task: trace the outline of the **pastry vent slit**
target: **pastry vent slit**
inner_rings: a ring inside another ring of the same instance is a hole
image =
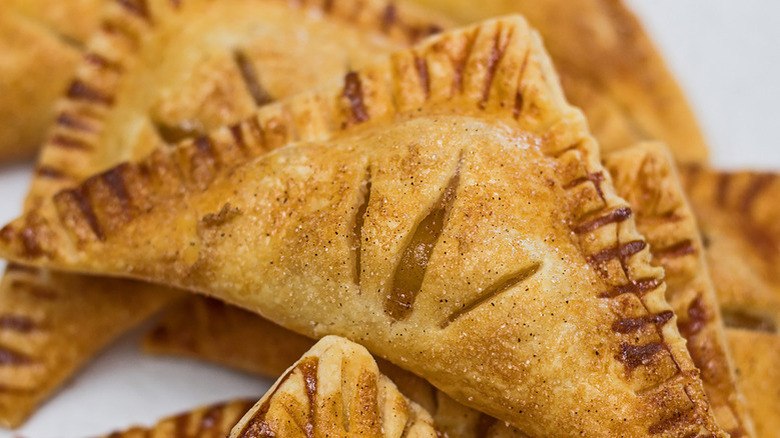
[[[778,329],[775,323],[771,318],[756,314],[747,310],[741,309],[722,309],[722,313],[723,321],[726,327],[754,331],[773,333],[778,333]]]
[[[233,59],[240,72],[244,83],[255,104],[259,107],[269,104],[275,100],[270,94],[262,85],[257,71],[248,56],[242,50],[235,50],[233,53]]]
[[[181,121],[175,125],[152,118],[151,117],[150,122],[158,135],[167,145],[175,145],[185,140],[194,138],[205,134],[202,126],[199,126],[188,121]]]
[[[352,250],[354,254],[355,267],[353,275],[353,283],[359,287],[361,283],[362,263],[363,229],[365,222],[368,207],[371,197],[371,170],[370,167],[366,169],[366,174],[363,181],[360,186],[359,202],[354,220],[352,234]]]
[[[498,296],[512,289],[535,275],[542,267],[542,262],[537,262],[532,265],[512,275],[497,282],[485,289],[483,293],[474,300],[455,311],[439,324],[441,329],[445,328],[458,319],[464,316]]]
[[[442,194],[429,213],[418,224],[412,233],[412,237],[405,249],[393,275],[390,291],[385,300],[385,312],[396,320],[404,320],[412,311],[414,302],[420,290],[434,249],[444,229],[450,212],[455,200],[458,187],[460,183],[460,174],[463,158],[460,158],[456,170]]]
[[[130,13],[143,19],[148,21],[151,20],[148,5],[146,0],[115,0],[117,3]]]

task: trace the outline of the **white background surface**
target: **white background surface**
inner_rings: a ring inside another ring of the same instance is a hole
[[[780,2],[766,0],[630,0],[681,82],[698,115],[710,142],[713,161],[722,168],[750,167],[780,170],[780,144],[775,133],[780,123]],[[14,432],[0,431],[0,438],[20,436],[35,438],[95,436],[134,424],[152,424],[157,419],[201,404],[241,396],[261,397],[269,382],[215,367],[190,361],[142,356],[136,349],[141,331],[136,331],[104,353],[52,400],[23,428]],[[5,223],[18,213],[27,183],[30,164],[0,170],[0,222]]]

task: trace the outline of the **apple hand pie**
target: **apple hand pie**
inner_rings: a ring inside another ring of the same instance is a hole
[[[20,262],[73,271],[140,278],[211,295],[257,312],[280,325],[314,338],[334,333],[360,342],[381,356],[420,375],[461,403],[509,422],[532,435],[559,436],[680,436],[699,434],[725,436],[713,418],[696,369],[675,326],[675,318],[665,299],[662,270],[649,265],[650,253],[622,199],[617,196],[580,112],[567,105],[541,43],[520,17],[508,17],[436,37],[413,50],[399,52],[389,60],[345,77],[344,84],[266,107],[246,122],[167,150],[161,148],[139,163],[126,163],[45,201],[0,232],[4,255]],[[253,159],[263,149],[269,119],[299,142]]]
[[[777,365],[780,360],[780,336],[759,331],[739,329],[727,329],[727,335],[737,371],[739,385],[746,397],[748,406],[755,423],[758,438],[770,438],[775,437],[780,429],[780,416],[778,416],[778,406],[780,406],[780,369]]]
[[[25,0],[5,0],[0,3],[0,52],[3,56],[0,65],[0,118],[3,122],[0,126],[0,162],[32,157],[43,142],[47,126],[54,120],[56,99],[66,87],[81,57],[81,42],[73,39],[72,35],[59,33],[53,26],[64,25],[66,21],[45,15],[47,10],[60,8],[81,11],[86,19],[85,28],[93,27],[92,14],[80,7],[74,7],[75,2],[46,2],[49,7]]]
[[[105,1],[99,32],[88,42],[76,76],[58,107],[59,113],[44,148],[25,207],[32,210],[43,200],[91,175],[127,159],[142,156],[155,145],[185,137],[248,116],[266,101],[310,88],[323,78],[341,76],[351,66],[412,43],[448,23],[415,8],[376,0],[341,0],[303,6],[280,0],[234,0],[223,2],[203,0],[157,0],[141,2]],[[0,379],[0,426],[18,426],[34,408],[98,350],[178,296],[179,292],[141,283],[14,269],[0,282],[0,301],[3,305],[0,347],[18,360],[4,364]],[[75,9],[89,9],[89,2],[67,2],[40,9],[42,1],[13,1],[13,6],[32,16],[43,11],[48,22]],[[25,49],[25,55],[36,63],[58,59]],[[267,140],[284,142],[284,134],[269,126]],[[81,24],[74,29],[63,27],[63,33],[95,27]],[[68,23],[91,18],[86,12]],[[0,23],[16,16],[0,14]],[[49,67],[45,74],[65,68]]]
[[[730,358],[720,309],[704,256],[704,251],[695,217],[682,189],[672,157],[663,144],[646,143],[631,148],[607,154],[604,161],[612,176],[618,193],[629,202],[636,217],[637,229],[645,236],[653,254],[654,263],[661,265],[665,270],[666,296],[677,316],[678,328],[687,341],[687,347],[695,364],[701,371],[705,389],[719,425],[733,436],[755,436],[743,399],[736,385],[736,378]]]
[[[681,174],[698,220],[708,249],[708,257],[727,326],[776,333],[780,324],[780,240],[780,209],[777,205],[777,200],[780,195],[780,178],[777,174],[753,172],[722,172],[696,166],[686,166],[681,169]]]
[[[629,201],[637,218],[637,227],[648,240],[656,263],[665,267],[667,288],[666,295],[679,318],[678,325],[688,342],[688,348],[694,361],[703,373],[702,379],[719,424],[733,436],[754,436],[728,355],[719,306],[709,276],[695,219],[682,191],[672,159],[664,145],[647,143],[606,155],[605,164],[613,176],[617,192]],[[297,350],[303,350],[312,343],[306,338],[283,329],[261,318],[223,304],[192,298],[168,311],[162,323],[145,342],[150,350],[203,358],[255,373],[274,376],[280,371],[276,362],[289,362]],[[259,339],[263,340],[245,346],[245,339]],[[428,408],[440,424],[435,410]],[[402,392],[409,394],[402,385]]]
[[[313,340],[283,328],[257,315],[213,299],[193,296],[178,305],[171,306],[164,314],[161,323],[144,338],[144,349],[148,352],[160,354],[175,354],[206,360],[262,376],[277,379],[289,365],[315,344]],[[527,435],[501,421],[468,408],[456,402],[424,380],[379,358],[377,361],[380,371],[392,380],[404,396],[417,403],[430,413],[439,429],[451,438],[492,438],[507,437],[523,438]]]
[[[339,437],[356,436],[395,437],[439,437],[430,414],[417,404],[406,399],[398,390],[389,378],[380,373],[376,363],[371,355],[364,347],[339,337],[329,336],[320,341],[291,367],[271,388],[266,394],[235,426],[229,436],[233,438],[255,438],[272,436],[287,437]]]
[[[449,14],[459,22],[465,24],[502,15],[517,13],[523,14],[542,35],[562,81],[567,98],[585,112],[593,134],[605,152],[623,148],[643,140],[660,140],[669,145],[678,162],[701,162],[707,159],[707,147],[694,115],[682,92],[638,20],[621,0],[414,0],[415,2]]]
[[[774,437],[779,426],[776,406],[780,405],[780,380],[774,364],[780,352],[780,337],[777,330],[780,325],[780,285],[777,265],[780,252],[780,230],[777,225],[780,214],[777,206],[780,184],[777,174],[754,172],[725,172],[699,167],[686,166],[680,170],[704,236],[708,261],[722,310],[733,355],[738,372],[738,377],[759,437]]]
[[[163,419],[151,427],[133,427],[126,430],[113,432],[101,438],[141,438],[145,437],[164,438],[209,438],[226,437],[235,425],[256,402],[245,400],[236,400],[230,402],[222,403],[201,407],[188,412]]]
[[[0,284],[4,293],[0,294],[0,380],[0,426],[14,427],[22,423],[27,416],[82,365],[84,358],[94,355],[130,327],[136,325],[171,302],[172,296],[166,287],[145,285],[130,280],[100,279],[77,275],[56,273],[10,264]]]

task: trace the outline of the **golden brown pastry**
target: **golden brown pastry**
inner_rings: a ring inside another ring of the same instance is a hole
[[[3,292],[0,296],[0,406],[0,424],[5,427],[19,426],[33,410],[79,368],[86,357],[91,357],[117,337],[169,303],[171,296],[166,288],[150,286],[127,280],[122,281],[56,273],[10,264],[0,284]]]
[[[389,378],[380,373],[376,363],[371,355],[364,347],[339,337],[329,336],[320,341],[281,376],[268,392],[235,426],[229,436],[233,438],[286,437],[435,437],[439,436],[430,414],[417,404],[406,399],[398,390]]]
[[[777,333],[780,322],[780,285],[777,266],[780,247],[779,211],[776,202],[780,193],[780,180],[776,174],[746,171],[728,172],[700,167],[682,167],[681,172],[704,237],[708,262],[727,328],[738,377],[759,437],[774,437],[778,428],[778,419],[776,406],[780,405],[780,383],[773,362],[780,352],[780,338]]]
[[[33,17],[26,16],[2,0],[0,4],[0,94],[0,121],[0,163],[33,156],[43,142],[46,128],[54,118],[55,111],[54,103],[66,87],[81,56],[80,47],[69,44]],[[57,2],[64,5],[71,2]]]
[[[673,159],[664,144],[647,143],[605,155],[605,165],[612,175],[618,194],[628,201],[636,217],[637,228],[645,236],[653,254],[654,263],[665,268],[666,296],[678,318],[677,325],[682,335],[688,341],[687,345],[694,362],[701,371],[705,388],[719,425],[733,436],[756,436],[742,396],[737,387],[733,366],[730,359],[720,309],[705,259],[702,243],[694,214],[683,192]]]
[[[735,361],[739,384],[746,397],[751,414],[755,421],[757,436],[761,438],[769,438],[777,436],[777,432],[780,428],[780,416],[778,416],[778,408],[780,401],[780,369],[777,365],[780,360],[780,339],[777,335],[758,331],[739,329],[727,329],[727,335],[732,353]]]
[[[100,22],[100,15],[102,3],[115,0],[70,0],[66,2],[54,2],[47,0],[0,0],[0,6],[9,8],[24,16],[41,24],[46,28],[48,33],[58,37],[65,43],[76,48],[82,48],[91,35],[97,28]]]
[[[413,0],[418,3],[447,13],[463,24],[507,14],[522,13],[541,34],[559,73],[568,99],[585,112],[593,133],[604,151],[622,148],[642,140],[661,140],[669,145],[677,160],[681,162],[700,162],[706,160],[708,153],[704,139],[685,97],[635,15],[619,0]]]
[[[284,372],[288,364],[293,361],[314,345],[313,340],[283,328],[255,314],[210,298],[192,296],[166,310],[161,321],[144,340],[144,349],[148,352],[159,354],[172,354],[206,360],[255,374],[276,379]],[[526,437],[521,432],[494,418],[468,408],[456,402],[424,380],[379,358],[377,363],[381,372],[390,378],[404,395],[424,408],[432,415],[437,426],[451,438],[471,438]]]
[[[726,172],[700,167],[683,167],[681,171],[691,202],[703,233],[714,283],[722,305],[726,326],[777,333],[780,322],[780,245],[780,210],[777,205],[777,200],[780,195],[780,179],[776,174],[755,172]]]
[[[605,165],[613,176],[618,193],[629,201],[637,218],[637,227],[647,239],[657,263],[665,267],[668,299],[679,318],[678,323],[695,363],[703,373],[705,387],[720,425],[734,436],[755,436],[742,397],[737,389],[731,361],[728,354],[720,311],[705,261],[696,221],[680,186],[673,160],[664,145],[647,143],[606,155]],[[255,373],[273,376],[280,371],[274,361],[288,361],[299,350],[304,350],[311,342],[306,338],[283,329],[250,313],[220,303],[198,298],[191,298],[169,310],[159,326],[145,342],[148,350],[203,358]],[[265,341],[246,346],[244,340],[264,337]],[[435,410],[429,409],[440,424]]]
[[[200,358],[266,377],[277,378],[298,358],[315,344],[312,339],[290,331],[252,313],[210,298],[191,296],[171,306],[163,312],[160,321],[144,340],[143,345],[146,351],[158,354],[173,354],[195,358]]]
[[[161,438],[217,438],[227,436],[235,425],[256,402],[242,399],[229,402],[201,407],[191,411],[163,419],[151,427],[135,427],[122,431],[117,431],[106,435],[102,438],[144,438],[148,437]]]
[[[358,73],[348,73],[343,84],[263,108],[256,117],[172,149],[159,149],[139,163],[124,163],[48,200],[0,232],[3,254],[19,262],[106,275],[131,276],[209,294],[253,310],[283,326],[314,338],[333,333],[359,341],[381,356],[422,376],[458,401],[509,422],[534,436],[623,436],[708,434],[726,436],[715,424],[696,369],[675,326],[676,318],[660,318],[671,310],[665,300],[661,269],[649,266],[650,253],[629,214],[610,220],[628,205],[616,195],[581,113],[567,104],[540,42],[520,17],[511,17],[445,34]],[[270,124],[294,144],[247,161],[275,145],[265,137]],[[636,327],[624,334],[614,328],[622,323]]]
[[[141,156],[165,139],[183,137],[236,120],[253,112],[264,101],[312,87],[319,79],[343,74],[350,66],[406,45],[447,24],[413,8],[375,0],[342,0],[302,6],[280,0],[180,1],[159,0],[144,2],[108,2],[99,33],[89,42],[77,76],[60,105],[56,124],[47,140],[25,208],[32,208],[57,191],[124,160]],[[134,283],[99,280],[38,271],[29,275],[9,275],[0,286],[0,300],[10,327],[0,330],[0,347],[12,352],[23,351],[35,364],[35,379],[25,377],[34,366],[18,361],[4,365],[0,378],[0,425],[16,426],[66,378],[100,348],[175,298],[178,293]],[[21,330],[13,328],[16,320],[31,320],[48,330]],[[62,342],[71,333],[80,333],[78,342]],[[139,290],[135,297],[122,293],[130,289]],[[272,126],[266,135],[271,142],[275,134]],[[48,290],[44,297],[28,291]],[[395,11],[392,20],[385,18],[387,10]]]

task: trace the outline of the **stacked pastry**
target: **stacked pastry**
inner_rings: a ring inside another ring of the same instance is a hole
[[[706,150],[687,104],[633,15],[617,2],[535,0],[438,1],[328,0],[301,3],[278,0],[110,0],[88,7],[102,18],[84,45],[73,43],[54,25],[35,24],[84,54],[62,99],[29,110],[42,120],[53,117],[22,216],[0,230],[0,254],[11,262],[1,284],[0,421],[15,427],[102,347],[162,309],[161,321],[145,340],[148,351],[206,359],[280,380],[254,407],[242,401],[196,410],[135,434],[263,436],[626,436],[772,436],[780,425],[776,409],[780,385],[774,361],[780,354],[776,330],[780,308],[776,269],[780,235],[773,199],[780,185],[772,174],[723,174],[706,166]],[[6,6],[20,17],[34,17],[22,2]]]

